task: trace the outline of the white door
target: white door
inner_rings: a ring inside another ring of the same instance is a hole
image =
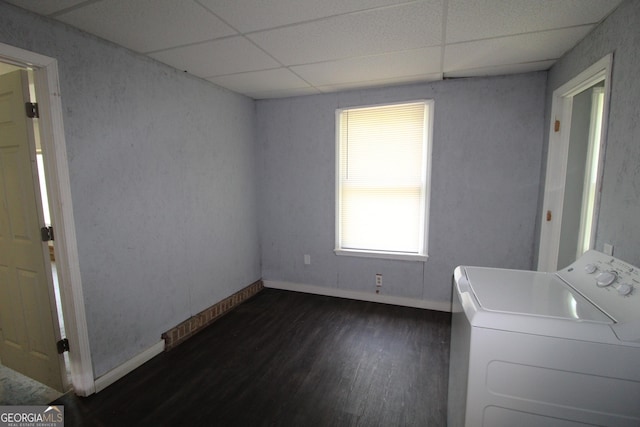
[[[33,126],[25,112],[25,104],[28,100],[28,83],[25,71],[16,71],[0,76],[0,361],[4,365],[58,390],[64,391],[62,375],[64,363],[62,357],[58,355],[56,342],[59,336],[47,246],[41,239],[42,212],[36,168],[35,145],[33,141]]]
[[[599,190],[602,173],[603,148],[606,141],[606,123],[612,59],[612,55],[608,55],[561,87],[554,91],[553,95],[543,210],[542,214],[538,266],[540,271],[555,271],[569,265],[587,250],[594,248],[599,200]]]

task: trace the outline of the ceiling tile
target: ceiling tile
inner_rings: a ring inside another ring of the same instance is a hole
[[[448,0],[446,35],[446,43],[452,43],[456,42],[547,30],[566,27],[597,23],[617,6],[621,0],[505,0]]]
[[[557,61],[555,60],[548,60],[546,61],[528,62],[526,63],[502,65],[491,67],[467,69],[458,71],[448,72],[445,74],[445,78],[463,78],[483,76],[493,76],[524,73],[547,70]]]
[[[353,83],[340,84],[321,86],[316,87],[323,93],[335,92],[345,90],[351,90],[356,89],[389,86],[405,84],[429,82],[442,80],[442,73],[433,73],[433,74],[413,76],[407,76],[400,78],[388,79],[369,81],[351,82]]]
[[[57,16],[59,20],[139,52],[148,52],[212,39],[237,34],[234,30],[193,0],[102,0]]]
[[[304,81],[286,68],[278,68],[278,69],[241,73],[211,78],[207,79],[226,88],[241,92],[247,91],[256,92],[260,91],[288,89],[309,87],[309,84]]]
[[[379,55],[346,59],[291,67],[293,71],[315,86],[348,84],[356,82],[400,79],[407,76],[413,77],[441,72],[441,47],[431,47],[406,51],[395,52]]]
[[[225,88],[254,97],[268,93],[272,94],[283,93],[279,96],[292,96],[293,93],[301,94],[318,93],[318,91],[309,86],[310,85],[286,68],[277,69],[244,73],[209,78],[210,81]]]
[[[285,65],[296,65],[359,56],[372,55],[399,50],[405,50],[437,45],[441,39],[441,8],[434,8],[429,2],[416,2],[409,4],[366,12],[344,15],[304,24],[256,33],[248,36]]]
[[[81,3],[86,2],[86,0],[57,0],[55,1],[51,0],[47,1],[39,0],[6,0],[7,2],[42,15],[48,15],[72,7]]]
[[[321,94],[321,92],[314,88],[309,87],[307,88],[302,88],[288,89],[269,91],[251,93],[245,94],[254,99],[270,99],[300,96]]]
[[[475,68],[479,68],[557,59],[570,49],[592,29],[592,25],[507,37],[447,45],[445,48],[444,73]]]
[[[208,78],[220,85],[256,98],[277,97],[440,79],[443,73],[448,77],[465,77],[516,73],[546,69],[559,57],[574,46],[598,23],[624,0],[180,0],[6,0],[19,6],[56,19],[154,58],[199,77]],[[439,47],[445,42],[444,53]]]
[[[398,4],[407,3],[407,0],[273,0],[236,0],[232,1],[218,0],[200,0],[200,3],[211,10],[239,31],[244,33],[287,25],[347,13]],[[433,3],[441,4],[441,0],[429,0]]]
[[[194,75],[204,78],[241,72],[260,70],[279,67],[279,63],[274,60],[242,36],[237,36],[158,52],[148,55],[158,60],[179,69],[184,70]]]

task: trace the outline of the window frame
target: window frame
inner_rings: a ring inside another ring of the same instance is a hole
[[[434,99],[415,99],[404,101],[354,106],[338,108],[335,112],[335,211],[334,219],[335,223],[335,241],[334,254],[341,256],[345,256],[412,261],[426,261],[428,257],[429,220],[431,191],[432,150],[434,113]],[[423,154],[423,177],[422,212],[420,212],[422,219],[422,245],[420,252],[416,253],[342,248],[340,239],[341,235],[341,219],[340,215],[341,207],[341,165],[340,161],[341,143],[341,115],[344,111],[389,106],[423,103],[425,107],[425,122]]]

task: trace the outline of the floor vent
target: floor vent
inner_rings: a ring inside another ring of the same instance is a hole
[[[161,335],[165,342],[165,351],[169,351],[225,314],[240,304],[253,296],[259,292],[264,288],[262,280],[259,280],[250,285],[238,292],[195,315],[166,332]]]

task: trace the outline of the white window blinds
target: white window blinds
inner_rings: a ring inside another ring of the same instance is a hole
[[[347,250],[398,253],[422,255],[426,254],[425,234],[426,220],[428,140],[427,136],[431,103],[423,102],[338,110],[338,133],[337,248]]]

